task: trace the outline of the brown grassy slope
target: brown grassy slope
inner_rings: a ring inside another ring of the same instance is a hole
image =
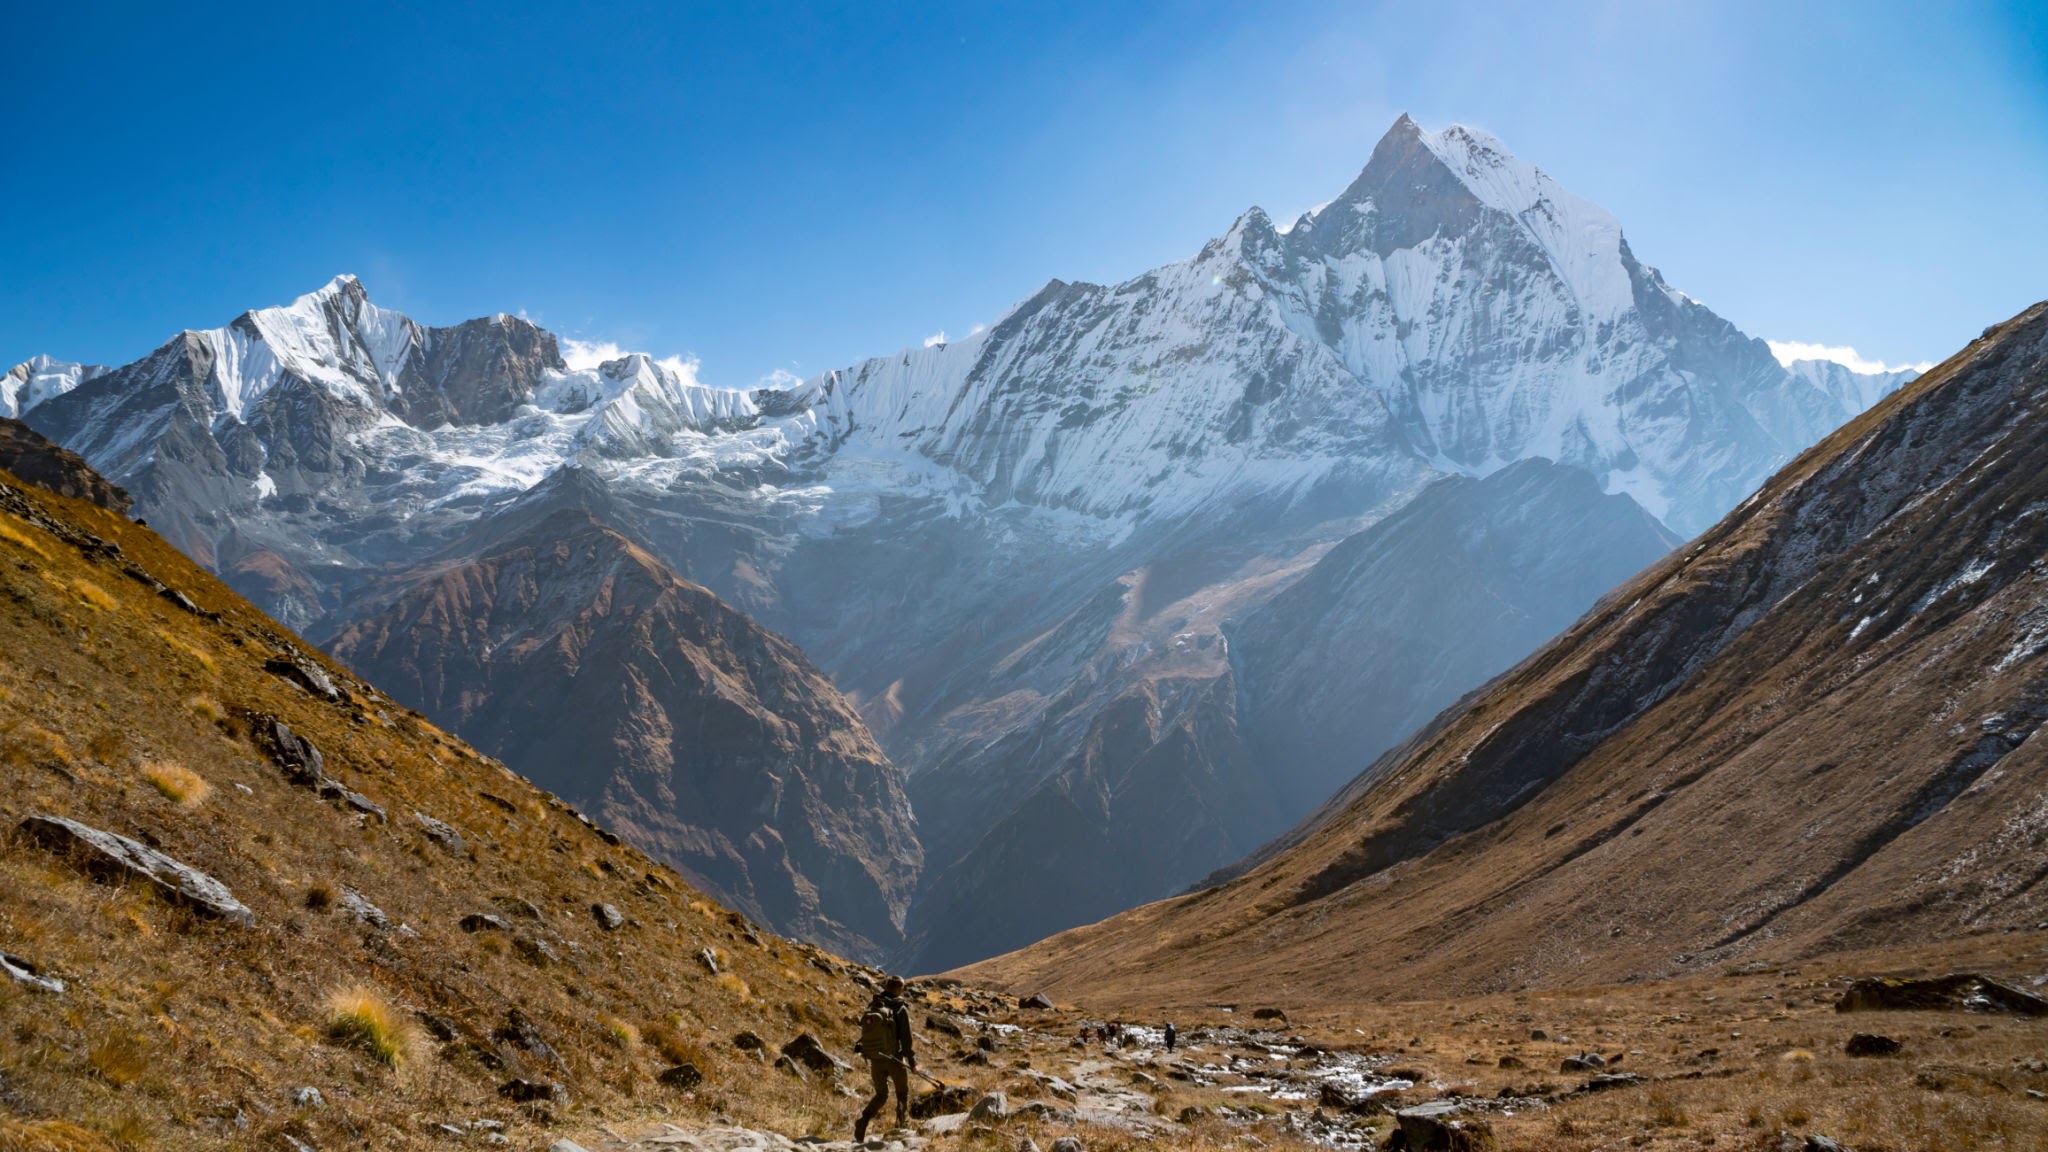
[[[26,488],[0,472],[0,949],[65,980],[58,996],[0,977],[0,1140],[22,1142],[23,1124],[79,1124],[89,1148],[115,1137],[145,1148],[278,1147],[285,1132],[323,1149],[429,1147],[432,1124],[494,1117],[530,1145],[550,1122],[582,1128],[610,1117],[723,1109],[737,1118],[849,1112],[838,1099],[771,1076],[727,1041],[741,1027],[779,1043],[805,1027],[845,1050],[858,988],[815,965],[809,949],[757,935],[638,852],[609,841],[557,801],[323,662],[349,696],[329,703],[262,668],[276,654],[321,659],[149,531],[95,506]],[[147,841],[224,882],[256,915],[251,929],[202,920],[137,886],[101,883],[11,831],[30,813],[52,813]],[[385,809],[389,820],[364,817],[288,782],[250,737],[249,712],[280,717],[325,752],[327,772]],[[399,1066],[330,1035],[336,996],[360,992],[389,1009]],[[514,1075],[564,1083],[567,1105],[516,1107],[496,1090]],[[559,1062],[494,1036],[515,1006],[533,1021]],[[655,1083],[656,1072],[683,1057],[699,1063],[707,1081],[689,1094]],[[341,910],[348,887],[388,914],[389,930],[359,925]],[[458,854],[427,838],[415,812],[452,824],[466,844]],[[458,923],[472,912],[503,915],[511,930],[465,933]],[[630,920],[608,933],[590,911],[599,901],[617,906]],[[155,592],[150,579],[189,596],[206,618]],[[460,1038],[437,1041],[420,1013],[442,1017]],[[693,957],[709,947],[728,974],[715,978]],[[298,1087],[318,1088],[324,1108],[294,1104]]]
[[[970,979],[1106,1003],[1166,1004],[1260,996],[1300,1003],[1429,996],[1675,975],[1727,960],[1804,956],[1849,947],[1955,937],[2046,921],[2048,752],[2027,737],[2048,713],[2044,552],[2048,535],[2048,306],[2038,306],[1993,332],[1794,462],[1725,522],[1615,594],[1563,636],[1391,754],[1239,880],[1156,904],[965,970]]]

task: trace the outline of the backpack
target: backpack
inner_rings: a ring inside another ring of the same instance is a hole
[[[878,1000],[869,1005],[860,1018],[860,1049],[864,1055],[874,1057],[895,1057],[898,1050],[898,1036],[895,1024],[895,1014],[888,1005]]]

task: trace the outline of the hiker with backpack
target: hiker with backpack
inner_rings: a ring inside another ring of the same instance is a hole
[[[869,1123],[883,1110],[892,1082],[895,1088],[897,1128],[907,1127],[909,1100],[909,1074],[916,1066],[909,1013],[902,996],[905,985],[900,977],[890,976],[864,1009],[860,1018],[860,1039],[854,1051],[869,1062],[874,1094],[856,1123],[854,1133],[856,1143],[864,1142]]]

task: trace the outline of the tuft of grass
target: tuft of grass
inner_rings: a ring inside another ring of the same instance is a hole
[[[189,643],[167,631],[157,630],[154,634],[172,650],[198,665],[210,675],[218,675],[218,664],[212,654],[195,644]]]
[[[183,703],[187,711],[200,718],[217,725],[226,719],[226,712],[217,700],[205,695],[194,695],[185,699]]]
[[[70,590],[80,602],[100,611],[108,611],[118,607],[119,602],[114,596],[98,585],[82,578],[74,578],[70,583]]]
[[[380,994],[364,986],[354,986],[334,994],[329,1001],[330,1020],[327,1029],[328,1038],[346,1046],[358,1048],[389,1067],[396,1069],[403,1064],[409,1040],[409,1026]]]
[[[64,1121],[52,1120],[34,1121],[0,1116],[0,1148],[8,1152],[117,1152],[117,1145],[106,1136]],[[0,527],[5,527],[5,522],[0,520]]]
[[[149,1069],[148,1055],[137,1038],[130,1033],[117,1029],[110,1032],[87,1052],[87,1062],[96,1076],[115,1087],[124,1087],[136,1081]]]
[[[10,519],[0,519],[0,539],[26,550],[47,561],[51,556],[33,537],[19,527]]]
[[[723,971],[716,978],[716,984],[720,989],[741,1000],[751,1000],[753,993],[746,981],[731,971]]]
[[[204,803],[213,791],[210,783],[197,773],[179,764],[160,761],[146,761],[143,766],[143,774],[150,784],[167,799],[183,807],[194,808]]]
[[[338,901],[338,892],[332,884],[326,881],[317,881],[308,888],[304,897],[304,906],[312,911],[323,912],[332,907]]]
[[[631,1023],[622,1019],[607,1016],[600,1020],[608,1042],[621,1049],[631,1050],[640,1043],[640,1031]]]

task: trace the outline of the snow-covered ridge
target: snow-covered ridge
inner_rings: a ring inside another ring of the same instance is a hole
[[[44,401],[71,391],[84,382],[110,371],[105,367],[56,360],[46,355],[39,355],[16,365],[0,378],[0,416],[18,419],[25,413]]]

